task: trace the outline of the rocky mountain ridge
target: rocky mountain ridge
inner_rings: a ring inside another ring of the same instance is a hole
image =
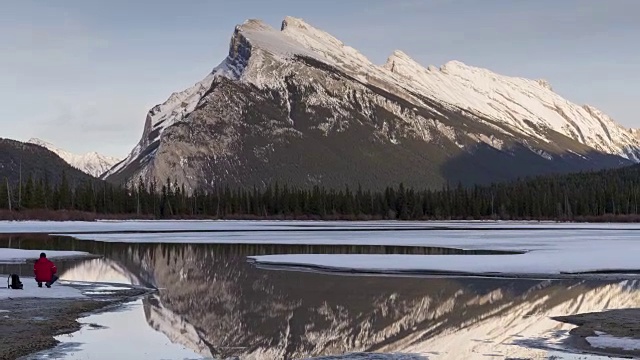
[[[34,144],[21,142],[14,140],[0,138],[0,178],[3,183],[9,183],[12,187],[16,186],[20,183],[25,184],[30,176],[35,181],[45,180],[51,184],[56,184],[61,182],[63,178],[63,173],[67,181],[74,186],[97,180],[93,177],[71,166],[56,154],[49,150],[40,146]]]
[[[227,58],[201,81],[186,90],[172,94],[167,101],[149,110],[141,140],[127,157],[106,173],[102,178],[119,183],[141,178],[162,183],[168,178],[183,184],[190,190],[222,184],[245,186],[265,185],[277,181],[302,186],[316,185],[339,186],[361,184],[372,189],[403,182],[412,186],[436,188],[450,182],[479,183],[506,180],[522,176],[595,169],[628,165],[640,161],[640,141],[637,136],[594,107],[576,105],[556,94],[548,82],[503,76],[453,60],[438,68],[433,66],[423,67],[402,51],[394,51],[383,66],[375,65],[356,50],[300,19],[286,17],[279,31],[258,20],[249,20],[235,28]]]

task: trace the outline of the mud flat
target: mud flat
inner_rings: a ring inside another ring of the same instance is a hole
[[[108,286],[101,284],[70,284],[64,286],[76,289],[82,296],[78,298],[36,298],[20,296],[2,298],[0,304],[0,360],[17,359],[24,356],[55,347],[58,343],[54,336],[71,333],[79,330],[81,326],[76,320],[85,314],[108,310],[113,307],[151,292],[151,290],[131,287],[124,291],[120,286],[119,291],[110,291]],[[41,289],[45,291],[49,289]]]
[[[554,317],[554,320],[578,326],[570,331],[570,337],[567,345],[585,352],[599,355],[635,358],[640,358],[640,309],[618,309],[602,312],[588,313],[566,316]]]

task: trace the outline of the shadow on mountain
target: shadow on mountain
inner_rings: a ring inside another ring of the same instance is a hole
[[[485,144],[479,144],[472,151],[462,152],[446,161],[440,168],[444,176],[451,185],[461,184],[465,186],[472,186],[478,184],[486,185],[495,182],[511,181],[516,179],[543,175],[562,174],[590,171],[595,171],[610,168],[617,168],[632,165],[632,162],[623,158],[594,151],[588,151],[580,155],[567,152],[561,154],[541,151],[536,153],[521,145],[514,146],[505,151],[499,150]]]
[[[97,181],[96,179],[71,166],[56,154],[45,148],[38,145],[0,138],[0,178],[12,185],[18,184],[19,181],[26,182],[29,177],[35,180],[42,180],[46,179],[50,184],[56,184],[61,182],[63,173],[70,184],[82,184],[89,181]]]

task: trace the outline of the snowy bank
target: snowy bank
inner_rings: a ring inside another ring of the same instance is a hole
[[[611,228],[640,230],[640,224],[632,223],[566,223],[527,221],[288,221],[266,220],[133,220],[127,221],[109,220],[92,222],[74,221],[0,221],[0,233],[40,233],[59,234],[81,232],[91,233],[125,231],[202,231],[277,230],[292,230],[296,229],[305,230],[340,229],[369,229],[446,228],[462,229],[467,228],[481,229],[494,228],[526,228],[534,230],[545,228],[566,229],[606,229]]]
[[[31,260],[35,260],[39,258],[41,250],[28,250],[8,248],[0,248],[0,263],[22,263]],[[91,256],[89,253],[77,251],[60,251],[46,250],[45,252],[48,258],[53,259],[85,257]]]
[[[45,287],[39,288],[37,285],[33,277],[20,277],[25,289],[19,290],[8,289],[5,285],[0,287],[0,300],[22,298],[38,298],[61,299],[73,299],[86,298],[82,291],[76,288],[63,283],[54,283],[50,289]]]
[[[640,350],[640,339],[625,337],[615,337],[602,332],[596,332],[596,336],[586,337],[586,341],[594,348],[607,349],[620,349],[626,351],[631,351]]]
[[[285,266],[306,267],[342,271],[418,272],[423,271],[464,273],[471,274],[543,274],[578,273],[598,271],[613,271],[622,272],[640,269],[640,263],[637,255],[640,251],[640,242],[613,244],[603,241],[600,247],[593,243],[582,246],[572,243],[565,247],[559,245],[554,249],[535,249],[523,254],[507,255],[414,255],[340,254],[303,254],[251,256],[250,259],[258,264]]]

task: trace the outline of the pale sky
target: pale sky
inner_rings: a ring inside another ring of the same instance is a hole
[[[547,79],[558,93],[573,102],[596,106],[625,126],[640,127],[637,105],[640,93],[640,0],[628,0],[284,0],[185,1],[139,0],[88,1],[84,0],[42,1],[21,0],[2,3],[0,14],[0,112],[1,137],[23,140],[36,136],[73,152],[96,151],[123,158],[139,140],[147,111],[156,104],[164,102],[172,92],[182,90],[200,80],[227,55],[229,41],[235,25],[249,18],[259,18],[278,28],[286,15],[298,17],[328,32],[357,49],[376,63],[382,64],[394,49],[402,50],[424,65],[441,65],[452,59],[507,75]]]

